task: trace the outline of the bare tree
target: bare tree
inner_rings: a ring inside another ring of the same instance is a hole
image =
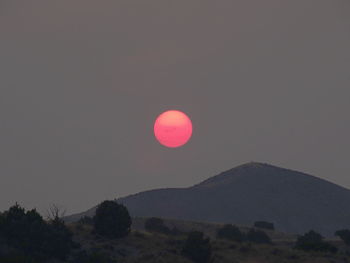
[[[63,209],[62,206],[60,206],[56,204],[51,204],[47,210],[46,212],[47,216],[46,216],[49,221],[55,220],[63,218],[66,212],[66,209]]]

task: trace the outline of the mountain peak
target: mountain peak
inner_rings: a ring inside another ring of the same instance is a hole
[[[265,168],[273,169],[290,170],[285,168],[284,168],[270,164],[261,162],[251,161],[252,162],[248,162],[235,167],[227,171],[230,171],[240,169],[253,169],[260,168],[258,169]]]
[[[314,176],[264,163],[250,162],[228,170],[210,178],[197,185],[186,188],[157,189],[128,196],[116,200],[126,205],[133,216],[150,217],[159,217],[214,222],[244,224],[251,224],[255,221],[263,220],[275,223],[276,229],[287,232],[300,234],[312,229],[328,236],[333,235],[336,230],[350,228],[350,214],[348,207],[350,200],[350,190]],[[93,215],[95,209],[90,209],[85,214]],[[76,218],[84,214],[80,214]]]
[[[223,172],[215,176],[211,177],[194,186],[197,187],[207,187],[230,182],[234,182],[235,180],[239,180],[240,178],[249,176],[250,177],[276,175],[276,174],[285,175],[285,172],[292,172],[296,173],[303,174],[303,173],[298,172],[275,166],[266,163],[256,162],[249,162],[244,164],[243,164]]]

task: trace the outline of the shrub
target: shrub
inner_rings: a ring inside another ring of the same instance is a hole
[[[163,220],[159,218],[153,217],[151,218],[146,219],[145,224],[145,229],[150,232],[157,232],[161,233],[168,234],[172,231],[165,225]]]
[[[127,236],[130,231],[131,223],[131,218],[127,209],[124,205],[119,204],[114,201],[104,201],[97,207],[95,215],[93,219],[94,223],[94,229],[96,233],[102,236],[109,238],[119,238]]]
[[[58,218],[53,222],[46,223],[39,213],[34,209],[26,212],[25,210],[16,203],[16,204],[3,213],[1,217],[0,224],[1,234],[6,244],[11,247],[17,249],[18,253],[26,257],[36,259],[40,261],[49,258],[65,259],[69,253],[72,246],[72,235],[61,220]]]
[[[50,229],[48,237],[48,242],[47,244],[50,251],[50,255],[51,255],[56,258],[63,260],[65,260],[71,249],[75,245],[72,240],[72,234],[69,230],[65,225],[63,220],[57,217],[56,217],[49,222]]]
[[[202,232],[194,231],[195,232],[190,232],[182,250],[183,255],[187,257],[193,261],[193,262],[200,263],[204,263],[209,262],[211,255],[211,248],[210,239],[208,238],[204,238],[204,236]]]
[[[323,242],[323,237],[318,233],[312,230],[297,238],[296,244],[294,248],[306,251],[318,251],[335,253],[337,252],[337,248],[330,244],[324,241]]]
[[[350,230],[348,229],[342,229],[344,230],[339,230],[335,232],[335,235],[340,237],[346,245],[350,245]]]
[[[3,231],[5,219],[5,215],[4,217],[3,213],[0,212],[0,237],[3,235]]]
[[[238,227],[235,226],[230,224],[227,224],[220,228],[217,230],[217,238],[220,238],[227,239],[239,242],[242,242],[244,239],[244,234],[240,231]]]
[[[31,210],[27,212],[21,207],[16,203],[15,205],[9,208],[9,210],[4,212],[4,216],[2,224],[2,233],[6,243],[11,247],[15,248],[25,255],[31,255],[37,257],[43,257],[49,254],[46,248],[47,242],[47,236],[49,229],[47,225],[40,215],[35,210]]]
[[[269,222],[263,221],[257,221],[254,223],[254,227],[261,228],[265,229],[274,230],[274,224]]]
[[[267,244],[271,244],[271,240],[270,238],[265,232],[258,230],[251,229],[247,234],[246,238],[248,242],[249,241],[255,243],[263,244],[263,243]]]

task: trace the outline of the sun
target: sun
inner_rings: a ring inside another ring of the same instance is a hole
[[[159,143],[167,147],[176,148],[185,145],[189,140],[191,138],[193,129],[191,120],[186,114],[180,111],[176,110],[168,110],[159,115],[156,120],[154,124],[154,134]]]

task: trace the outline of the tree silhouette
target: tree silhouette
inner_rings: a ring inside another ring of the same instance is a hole
[[[42,217],[35,209],[26,211],[16,203],[15,205],[11,207],[0,216],[0,234],[3,238],[9,247],[17,249],[24,257],[28,257],[28,263],[30,258],[43,261],[49,258],[55,258],[65,260],[73,244],[72,239],[72,235],[61,219],[57,218],[48,222],[44,221]]]
[[[337,252],[337,248],[330,244],[324,241],[323,242],[323,237],[318,233],[312,230],[297,238],[295,248],[307,251],[321,251],[335,253]]]
[[[209,261],[211,257],[211,248],[210,239],[208,238],[204,238],[204,236],[202,232],[194,231],[195,232],[190,232],[183,248],[182,253],[187,257],[193,261],[197,263],[204,263],[209,262]]]
[[[348,229],[342,229],[344,230],[339,230],[335,232],[335,235],[340,237],[346,245],[350,245],[350,230]]]
[[[119,204],[114,201],[107,201],[109,200],[103,202],[97,207],[95,215],[93,219],[94,223],[94,229],[96,233],[102,236],[109,238],[120,238],[128,235],[130,231],[131,222],[131,218],[127,209],[124,205]]]

